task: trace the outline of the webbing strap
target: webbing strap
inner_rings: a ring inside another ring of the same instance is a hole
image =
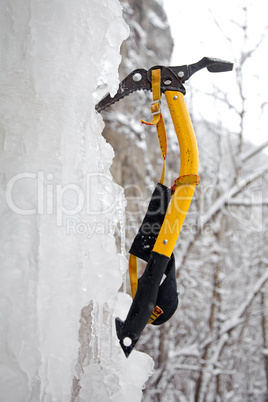
[[[160,119],[156,126],[157,127],[157,131],[159,143],[162,155],[163,163],[162,172],[160,180],[160,184],[164,184],[165,174],[166,161],[167,147],[167,141],[165,127],[163,118],[161,112],[160,115]]]
[[[129,259],[129,272],[131,288],[132,298],[134,299],[137,289],[138,284],[137,265],[137,257],[132,254],[130,254]]]
[[[161,69],[152,70],[152,87],[153,101],[151,105],[151,111],[153,115],[153,119],[151,123],[141,120],[142,123],[148,125],[156,125],[158,138],[163,160],[163,166],[162,171],[161,178],[159,182],[164,185],[165,171],[165,165],[167,150],[167,140],[165,127],[163,117],[161,111],[161,86],[160,88],[161,80]]]

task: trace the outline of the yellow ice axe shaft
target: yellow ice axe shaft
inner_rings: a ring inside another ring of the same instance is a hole
[[[189,175],[198,175],[198,150],[195,135],[182,92],[166,91],[165,95],[179,143],[181,154],[180,176]],[[196,184],[186,184],[184,185],[176,186],[175,191],[169,206],[163,223],[153,249],[157,253],[170,257],[172,253],[179,234],[193,197]]]

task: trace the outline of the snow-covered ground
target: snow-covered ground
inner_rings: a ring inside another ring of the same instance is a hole
[[[128,296],[119,292],[126,268],[124,252],[124,217],[125,201],[122,188],[114,183],[109,171],[114,152],[102,137],[103,119],[95,112],[95,103],[108,91],[115,93],[118,83],[119,49],[128,32],[118,0],[84,0],[77,2],[66,0],[31,1],[3,0],[0,5],[1,87],[1,208],[2,222],[0,232],[1,251],[0,312],[0,363],[1,399],[6,402],[67,401],[140,401],[142,387],[153,370],[153,363],[149,356],[135,351],[126,359],[116,338],[114,320],[117,314],[123,319],[130,301]],[[121,232],[121,247],[117,248],[113,234],[119,228]]]

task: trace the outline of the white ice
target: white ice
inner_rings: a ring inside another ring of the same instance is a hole
[[[112,163],[113,151],[101,135],[103,124],[102,117],[95,112],[95,103],[108,91],[115,93],[118,83],[119,49],[128,32],[118,0],[83,0],[76,2],[69,0],[2,0],[0,6],[1,115],[0,124],[1,181],[0,276],[0,390],[1,400],[8,402],[121,401],[135,402],[141,399],[143,385],[152,371],[153,364],[149,356],[135,351],[126,359],[116,338],[114,322],[115,315],[127,309],[129,296],[119,293],[125,264],[124,243],[118,253],[114,236],[115,227],[124,214],[125,202],[122,189],[113,182],[109,169]]]

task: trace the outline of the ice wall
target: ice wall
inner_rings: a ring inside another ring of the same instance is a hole
[[[134,351],[129,359],[125,359],[115,336],[114,316],[127,307],[128,297],[118,293],[125,267],[123,222],[125,204],[122,189],[114,183],[109,171],[113,156],[112,149],[101,136],[103,121],[94,108],[96,101],[107,91],[115,91],[118,84],[117,70],[120,60],[119,47],[128,33],[118,0],[83,0],[76,2],[69,0],[2,0],[0,5],[1,117],[0,153],[1,173],[0,190],[1,194],[0,261],[1,276],[0,287],[0,399],[7,402],[63,401],[140,401],[142,387],[152,370],[152,360],[147,356]],[[118,252],[113,234],[115,230],[121,230],[122,237],[121,252]]]

